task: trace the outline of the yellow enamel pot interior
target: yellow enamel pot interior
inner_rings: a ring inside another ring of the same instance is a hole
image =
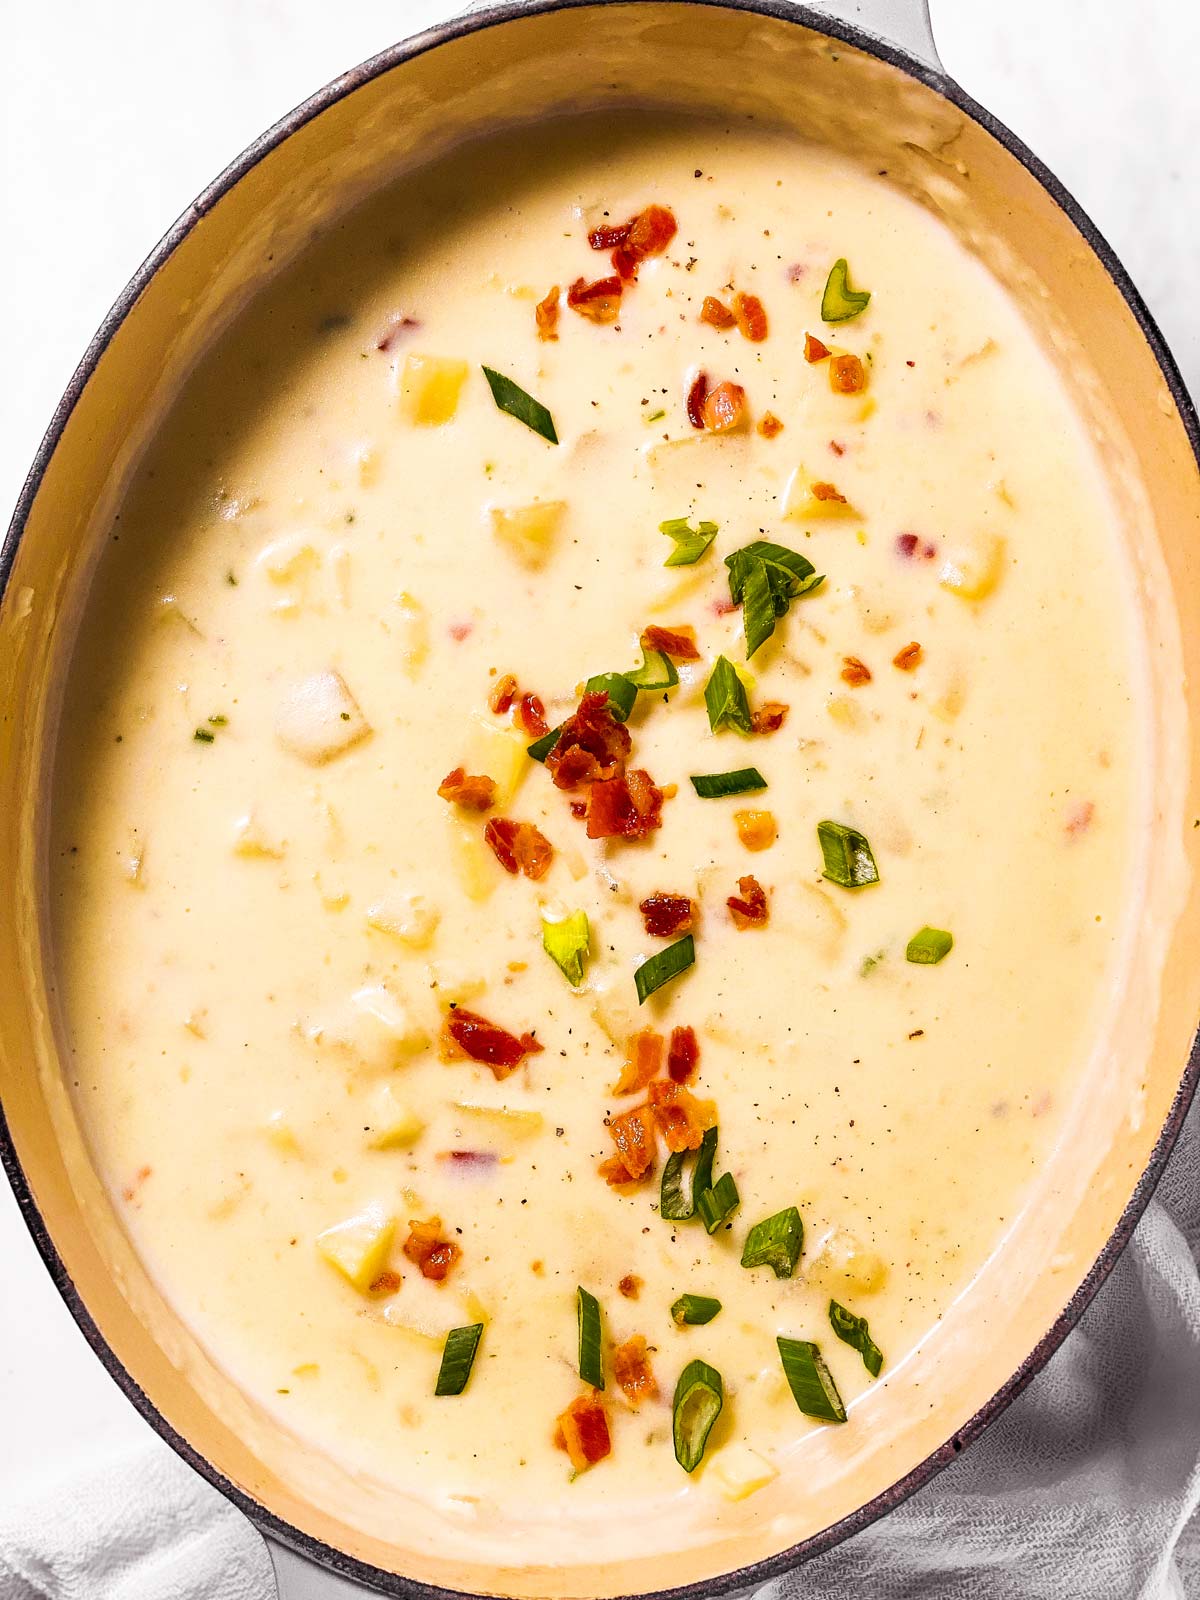
[[[0,614],[0,1014],[0,1095],[34,1228],[114,1362],[194,1456],[270,1519],[371,1568],[451,1589],[517,1596],[640,1594],[718,1578],[864,1519],[861,1513],[954,1439],[1064,1330],[1063,1317],[1129,1210],[1162,1136],[1182,1114],[1200,999],[1200,799],[1191,729],[1200,671],[1200,482],[1188,427],[1144,329],[1103,260],[1042,182],[969,108],[897,67],[782,16],[669,0],[543,10],[487,26],[468,22],[345,81],[209,193],[103,345],[47,459],[13,556]],[[756,1497],[742,1525],[722,1543],[674,1558],[552,1569],[523,1551],[507,1569],[473,1563],[467,1547],[417,1555],[404,1535],[417,1513],[308,1452],[228,1381],[164,1302],[134,1254],[90,1166],[65,1087],[56,1035],[53,974],[44,963],[44,803],[62,684],[103,536],[133,464],[185,374],[256,289],[335,217],[405,169],[502,124],[633,102],[778,124],[859,158],[942,217],[1009,288],[1067,373],[1100,448],[1132,538],[1156,704],[1153,784],[1160,812],[1145,860],[1145,909],[1109,1045],[1033,1198],[984,1276],[903,1367],[822,1444],[820,1494],[784,1475]]]

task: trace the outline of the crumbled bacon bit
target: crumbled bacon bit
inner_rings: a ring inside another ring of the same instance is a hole
[[[699,1060],[699,1048],[694,1029],[689,1026],[677,1026],[672,1029],[667,1050],[667,1074],[674,1083],[684,1083],[690,1080],[696,1071]]]
[[[493,818],[488,821],[484,831],[485,840],[504,869],[512,875],[522,873],[535,882],[545,876],[554,858],[553,846],[533,824],[515,822],[506,818]]]
[[[443,1282],[462,1255],[461,1249],[455,1242],[441,1238],[442,1223],[440,1217],[435,1216],[424,1222],[410,1221],[408,1238],[403,1247],[403,1254],[418,1267],[423,1277],[436,1282]]]
[[[540,738],[549,731],[549,725],[546,720],[544,704],[536,694],[527,693],[522,696],[516,712],[515,719],[520,729],[532,739]]]
[[[656,891],[641,902],[639,908],[642,914],[646,933],[654,937],[670,937],[687,932],[692,928],[695,908],[690,898]]]
[[[700,431],[705,428],[704,405],[709,392],[709,382],[707,374],[702,371],[697,374],[688,391],[686,402],[687,415],[693,427]]]
[[[785,423],[773,413],[768,411],[763,414],[757,425],[757,432],[766,439],[772,439],[784,430]]]
[[[588,242],[592,249],[599,251],[610,250],[623,243],[628,239],[632,226],[632,220],[621,225],[605,224],[599,225],[588,233]]]
[[[519,1038],[477,1014],[459,1006],[451,1009],[447,1016],[445,1026],[448,1041],[470,1059],[488,1066],[498,1081],[506,1077],[529,1055],[539,1053],[545,1048],[531,1033],[525,1032]]]
[[[844,656],[842,668],[840,674],[841,679],[851,687],[858,687],[864,685],[872,680],[872,674],[869,668],[861,659],[853,656]]]
[[[820,362],[830,356],[830,350],[821,340],[806,332],[805,338],[804,355],[806,362],[813,364]]]
[[[705,296],[700,315],[700,321],[721,330],[729,329],[737,325],[737,316],[715,296]]]
[[[701,656],[696,644],[694,629],[686,625],[672,630],[652,624],[642,632],[641,641],[646,648],[658,651],[677,661],[691,662],[700,660]]]
[[[842,354],[831,358],[829,371],[830,387],[835,393],[846,394],[854,394],[862,392],[867,387],[867,376],[863,364],[857,356],[852,354]]]
[[[391,1295],[398,1291],[402,1284],[402,1278],[400,1274],[392,1270],[384,1270],[368,1285],[368,1292],[373,1295]]]
[[[571,815],[577,820],[585,820],[587,813],[587,805],[586,801],[580,800],[572,800],[569,804]]]
[[[518,691],[517,679],[511,674],[506,674],[499,679],[493,687],[488,698],[489,707],[494,714],[503,715],[512,707]]]
[[[582,316],[597,323],[612,323],[620,313],[622,293],[622,284],[619,277],[612,276],[589,283],[582,277],[575,280],[568,290],[567,301],[568,306]]]
[[[437,791],[440,797],[467,810],[486,811],[494,804],[496,791],[495,781],[486,775],[468,775],[461,766],[454,769],[444,778]]]
[[[640,1092],[657,1076],[663,1065],[665,1042],[661,1034],[650,1028],[646,1028],[633,1035],[628,1042],[628,1056],[613,1092],[619,1095]]]
[[[908,672],[913,670],[923,661],[923,649],[919,642],[913,641],[901,648],[893,658],[893,665],[900,670]]]
[[[557,1419],[555,1434],[555,1445],[566,1452],[575,1471],[582,1472],[611,1454],[611,1439],[605,1406],[594,1391],[590,1390],[575,1399]]]
[[[634,1274],[627,1274],[618,1282],[618,1291],[624,1298],[637,1300],[642,1285],[642,1279]]]
[[[923,541],[919,535],[913,532],[902,532],[896,536],[895,545],[898,555],[905,559],[914,559],[933,560],[937,555],[936,545],[929,541]]]
[[[660,827],[663,795],[643,769],[632,769],[627,773],[610,779],[593,782],[588,793],[586,827],[588,837],[594,839],[610,837],[641,838]]]
[[[547,755],[545,765],[557,788],[571,790],[586,784],[613,778],[622,772],[632,744],[628,730],[612,715],[606,691],[584,694],[576,713],[564,723],[557,743]]]
[[[1085,832],[1091,825],[1094,817],[1095,809],[1094,803],[1090,801],[1084,801],[1077,804],[1072,808],[1065,825],[1065,830],[1069,837],[1074,838]]]
[[[612,1351],[612,1363],[614,1377],[630,1402],[636,1406],[644,1399],[657,1397],[659,1390],[649,1360],[645,1338],[641,1335],[634,1335]]]
[[[546,341],[556,341],[558,337],[557,327],[560,309],[560,285],[556,284],[535,307],[535,320],[539,339]]]
[[[455,1168],[484,1170],[496,1167],[499,1163],[500,1157],[495,1151],[483,1150],[453,1149],[455,1150],[437,1152],[437,1159]]]
[[[757,852],[768,848],[774,843],[777,836],[777,823],[772,811],[748,809],[734,812],[735,827],[740,841],[747,850]]]
[[[815,500],[847,504],[847,498],[831,483],[822,481],[812,483],[811,492]]]
[[[756,296],[739,292],[734,296],[733,309],[739,330],[748,341],[761,342],[766,339],[768,332],[768,319],[761,300]]]
[[[656,1124],[669,1150],[674,1153],[699,1148],[704,1132],[717,1125],[716,1105],[712,1100],[700,1100],[679,1084],[671,1081],[661,1081],[649,1085],[649,1104]]]
[[[390,319],[386,330],[377,342],[376,349],[381,352],[389,352],[401,333],[420,327],[420,320],[404,314],[396,314]]]
[[[648,1104],[643,1104],[612,1118],[607,1125],[617,1149],[617,1154],[603,1162],[600,1170],[610,1184],[615,1186],[641,1180],[653,1170],[656,1152],[654,1115]]]
[[[745,876],[738,879],[738,895],[728,897],[727,903],[732,919],[739,930],[765,926],[770,916],[766,892],[754,876]]]
[[[631,219],[624,237],[618,240],[612,254],[612,263],[619,276],[625,280],[636,279],[638,265],[644,258],[663,253],[678,229],[676,219],[669,209],[653,203]]]
[[[786,719],[789,709],[789,705],[778,702],[768,701],[751,714],[752,731],[757,734],[771,733],[779,730]]]
[[[708,431],[717,433],[735,430],[743,424],[747,415],[746,394],[743,387],[730,381],[723,381],[705,395],[702,408],[703,425]]]
[[[448,624],[447,631],[451,638],[457,642],[463,642],[473,630],[474,625],[473,621],[459,621]]]

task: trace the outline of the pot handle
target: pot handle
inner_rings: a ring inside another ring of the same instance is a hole
[[[278,1600],[363,1600],[368,1591],[361,1585],[323,1566],[319,1566],[269,1536],[264,1538],[274,1570]]]
[[[941,75],[944,71],[934,39],[927,0],[809,0],[805,8],[836,21],[842,21],[901,51]]]

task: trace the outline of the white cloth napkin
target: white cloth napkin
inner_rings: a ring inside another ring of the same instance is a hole
[[[1200,1106],[1189,1121],[1158,1192],[1110,1279],[1048,1367],[964,1457],[887,1519],[761,1591],[762,1600],[1200,1600],[1200,1524],[1188,1525],[1200,1498],[1200,1184]],[[249,1523],[163,1445],[155,1445],[65,1478],[23,1505],[0,1513],[0,1600],[273,1600],[276,1590],[264,1544]]]

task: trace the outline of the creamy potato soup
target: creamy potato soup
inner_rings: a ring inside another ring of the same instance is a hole
[[[984,1268],[1024,1204],[1086,1076],[1134,897],[1142,690],[1120,527],[1065,389],[1011,302],[939,223],[876,176],[761,128],[628,117],[514,134],[433,165],[326,234],[243,314],[189,382],[138,470],[102,560],[69,687],[54,789],[52,915],[61,1006],[80,1117],[135,1248],[215,1360],[311,1447],[446,1514],[484,1550],[520,1524],[530,1559],[554,1558],[590,1525],[621,1555],[703,1540],[789,1470],[819,1499],[805,1456],[823,1430],[856,1428],[856,1400],[888,1379]]]

